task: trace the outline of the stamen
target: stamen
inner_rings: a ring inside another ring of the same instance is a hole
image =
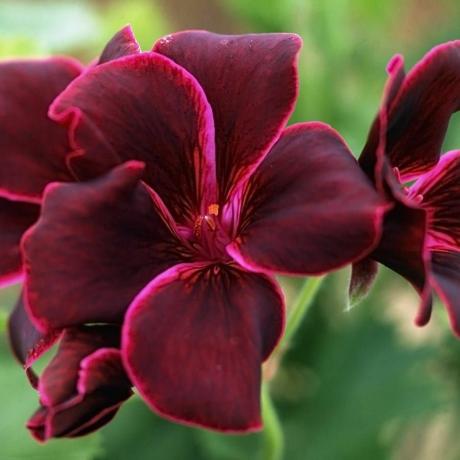
[[[200,238],[201,234],[201,225],[204,218],[203,216],[198,216],[194,224],[194,227],[193,232],[196,238]]]
[[[217,204],[212,204],[208,206],[208,214],[211,215],[218,216],[219,214],[219,205]]]

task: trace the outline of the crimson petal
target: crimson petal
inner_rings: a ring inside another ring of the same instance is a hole
[[[130,25],[127,25],[113,36],[111,40],[106,45],[98,61],[98,64],[102,64],[128,55],[141,53],[140,47],[135,38],[134,34]]]
[[[456,335],[460,337],[460,253],[452,251],[433,251],[432,257],[433,284],[438,294],[446,306],[449,316],[452,328]]]
[[[182,258],[178,253],[178,240],[165,221],[166,217],[160,214],[147,187],[138,181],[144,169],[140,163],[132,161],[120,166],[101,178],[83,183],[65,184],[53,184],[46,190],[41,217],[25,236],[23,242],[26,271],[26,298],[31,316],[37,326],[42,331],[85,323],[121,321],[128,304],[153,277]]]
[[[292,34],[252,34],[237,36],[216,34],[203,31],[184,31],[164,37],[155,44],[154,51],[168,56],[195,76],[203,88],[213,109],[216,131],[217,173],[220,190],[220,203],[225,202],[232,190],[248,176],[262,159],[276,140],[293,110],[297,94],[298,83],[296,59],[301,46],[301,38]]]
[[[320,274],[347,264],[366,255],[374,248],[379,239],[382,214],[387,206],[375,191],[371,183],[361,169],[336,131],[323,123],[303,123],[287,128],[269,154],[250,179],[244,198],[238,235],[235,241],[227,247],[228,252],[241,264],[249,269],[304,274]]]
[[[201,87],[190,74],[169,59],[156,53],[141,53],[112,61],[92,68],[71,84],[54,102],[50,110],[50,117],[69,126],[71,143],[75,152],[69,161],[72,168],[80,178],[95,176],[122,161],[134,159],[146,162],[145,179],[159,194],[177,221],[193,224],[196,215],[205,213],[209,205],[216,202],[214,143],[214,132],[212,112]]]
[[[396,95],[392,95],[387,111],[386,154],[392,166],[398,168],[404,181],[408,180],[423,172],[427,171],[437,163],[446,131],[451,115],[460,109],[460,39],[440,45],[432,49],[408,74],[400,85]]]
[[[38,218],[40,209],[38,205],[31,203],[12,201],[0,197],[0,286],[6,285],[17,281],[22,275],[22,264],[19,246],[20,240],[23,234]]]
[[[45,186],[52,180],[67,181],[73,179],[66,166],[65,159],[69,149],[65,130],[48,118],[47,114],[49,106],[55,97],[75,78],[79,75],[82,69],[81,65],[72,59],[64,58],[52,58],[41,60],[28,60],[8,61],[0,63],[0,150],[2,154],[2,166],[0,170],[0,196],[38,202]]]
[[[132,381],[153,410],[170,419],[184,423],[224,431],[252,431],[261,427],[259,398],[261,363],[271,353],[283,330],[284,318],[283,297],[277,285],[270,277],[243,271],[234,267],[217,265],[207,266],[196,263],[178,265],[159,276],[134,300],[127,314],[123,329],[122,350],[124,362]]]

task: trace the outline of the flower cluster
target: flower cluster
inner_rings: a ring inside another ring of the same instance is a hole
[[[436,47],[405,77],[401,56],[392,59],[382,104],[358,163],[337,131],[319,121],[286,126],[298,94],[297,60],[302,41],[294,34],[219,35],[202,31],[180,32],[160,39],[149,52],[142,52],[128,26],[115,35],[92,66],[84,67],[70,58],[0,62],[0,140],[3,164],[0,174],[0,282],[24,281],[22,294],[9,320],[10,345],[39,394],[40,406],[26,425],[36,439],[81,436],[109,422],[135,387],[150,408],[169,420],[229,432],[245,432],[261,429],[260,398],[261,364],[268,358],[282,336],[285,322],[285,299],[274,274],[319,275],[353,263],[350,293],[353,301],[369,290],[379,261],[408,279],[422,295],[418,323],[428,321],[433,288],[447,304],[454,330],[460,335],[460,209],[459,204],[460,151],[439,156],[450,115],[460,108],[460,41]],[[38,377],[30,366],[55,342],[58,352]],[[418,177],[408,188],[404,183]]]

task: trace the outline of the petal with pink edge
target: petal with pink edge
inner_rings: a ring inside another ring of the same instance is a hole
[[[74,79],[79,75],[82,69],[81,65],[72,59],[60,57],[40,60],[27,60],[7,61],[0,63],[0,150],[2,154],[2,166],[0,170],[0,196],[38,202],[46,185],[51,181],[70,181],[72,177],[66,166],[65,161],[69,148],[65,129],[48,118],[48,107],[56,96]]]
[[[104,49],[98,61],[98,64],[102,64],[128,55],[141,53],[140,47],[129,24],[115,34],[107,44]]]
[[[47,188],[41,216],[36,225],[29,230],[22,241],[26,271],[26,301],[31,317],[38,328],[43,331],[86,323],[105,322],[120,322],[129,303],[155,276],[182,259],[179,240],[164,221],[168,218],[160,213],[148,189],[139,179],[143,172],[142,164],[132,161],[118,167],[108,174],[92,181],[70,184],[52,184]]]
[[[111,61],[92,68],[75,81],[55,100],[50,109],[50,116],[69,127],[70,140],[75,152],[70,161],[71,168],[81,178],[94,177],[118,163],[133,159],[145,162],[144,180],[156,190],[178,222],[193,224],[195,217],[203,213],[209,205],[216,202],[214,143],[214,129],[211,109],[201,88],[191,75],[168,58],[156,53],[140,53]]]
[[[40,209],[38,205],[32,203],[13,201],[0,197],[0,287],[19,281],[22,276],[22,262],[19,244],[23,234],[29,227],[35,223],[39,216]]]
[[[428,170],[437,163],[448,124],[452,114],[460,109],[460,40],[455,40],[435,47],[420,61],[414,66],[400,84],[397,93],[392,95],[386,111],[387,124],[385,153],[392,166],[398,168],[404,181],[409,180]]]
[[[280,338],[284,324],[284,304],[281,292],[273,280],[263,275],[243,271],[235,267],[222,265],[183,264],[172,268],[155,279],[132,303],[123,326],[122,351],[124,362],[133,383],[153,410],[165,417],[183,423],[223,431],[245,432],[260,429],[260,391],[261,363],[269,355]]]
[[[169,57],[193,74],[204,89],[213,110],[216,131],[217,173],[220,190],[220,203],[224,203],[233,190],[237,188],[262,160],[281,132],[293,110],[298,88],[297,64],[296,60],[301,46],[301,39],[295,34],[275,34],[221,35],[203,31],[186,31],[166,36],[156,43],[153,50]]]
[[[239,230],[233,243],[227,246],[227,250],[242,266],[257,271],[268,271],[303,274],[320,274],[345,265],[366,255],[375,247],[380,236],[382,215],[387,205],[379,196],[337,132],[327,125],[320,123],[303,123],[287,128],[261,165],[251,177],[243,199]]]

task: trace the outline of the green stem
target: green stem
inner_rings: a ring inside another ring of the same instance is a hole
[[[262,385],[262,391],[261,395],[262,403],[262,415],[264,422],[264,429],[263,434],[264,438],[262,454],[262,460],[281,460],[283,456],[284,444],[284,437],[280,421],[270,395],[268,382],[264,382]]]
[[[315,297],[325,277],[311,277],[306,279],[295,301],[289,311],[285,333],[282,342],[285,346],[289,345],[296,332],[300,326],[303,319],[312,304]]]
[[[284,447],[284,434],[275,408],[270,395],[268,382],[263,382],[261,395],[262,405],[262,415],[264,422],[264,430],[263,434],[264,438],[262,454],[262,460],[282,460]],[[320,287],[324,277],[315,277],[306,279],[295,301],[289,311],[285,333],[281,343],[274,355],[275,360],[280,359],[300,325],[304,317],[312,303]]]

